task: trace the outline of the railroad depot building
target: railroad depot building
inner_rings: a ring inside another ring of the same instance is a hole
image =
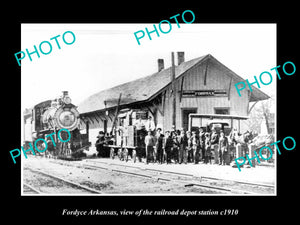
[[[81,120],[80,124],[82,128],[88,128],[89,138],[93,145],[100,130],[110,132],[116,118],[124,118],[123,122],[129,125],[133,125],[138,118],[145,120],[151,115],[155,123],[156,127],[161,127],[163,131],[170,130],[174,123],[177,129],[188,129],[189,114],[193,113],[202,114],[224,114],[244,117],[247,118],[250,109],[249,103],[267,99],[270,97],[252,85],[252,93],[247,86],[240,98],[234,85],[244,79],[232,71],[209,54],[187,61],[184,60],[184,52],[177,52],[177,64],[168,68],[164,68],[164,63],[163,59],[158,59],[158,71],[152,74],[136,80],[122,84],[106,90],[101,91],[89,97],[78,106],[78,110],[80,114]],[[235,123],[230,125],[237,128],[243,133],[243,125],[239,123]]]

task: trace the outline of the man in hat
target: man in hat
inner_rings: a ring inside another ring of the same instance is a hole
[[[218,146],[219,140],[219,134],[217,133],[215,128],[212,129],[211,138],[211,150],[214,151],[216,145],[217,146]],[[217,154],[219,153],[214,152],[216,153],[215,156],[215,162],[217,157],[218,157]]]
[[[193,147],[192,140],[192,136],[190,131],[188,131],[186,132],[187,140],[187,161],[189,162],[193,162],[194,160],[193,150],[192,145]]]
[[[220,158],[219,165],[225,165],[225,157],[224,157],[228,150],[228,140],[223,131],[222,129],[220,133],[219,146],[219,156]]]
[[[192,143],[193,155],[194,159],[192,160],[194,160],[194,164],[198,164],[199,160],[199,135],[198,137],[195,131],[193,131],[192,134]]]
[[[187,152],[186,148],[188,144],[188,140],[186,135],[184,129],[181,129],[180,133],[181,134],[177,136],[177,139],[179,143],[179,164],[183,163],[183,161],[186,165],[187,161]]]
[[[162,164],[163,162],[163,146],[164,136],[165,135],[161,134],[161,128],[157,128],[156,133],[156,148],[157,156],[156,158],[159,164]]]
[[[211,146],[210,135],[207,131],[205,134],[204,149],[204,163],[207,164],[209,162],[211,165]]]
[[[179,161],[179,152],[180,142],[179,144],[180,139],[178,139],[178,136],[180,136],[180,132],[178,129],[175,133],[174,131],[172,135],[173,141],[172,155],[172,159],[173,158],[175,163],[177,164]]]
[[[104,147],[103,147],[105,140],[104,133],[103,131],[99,131],[99,135],[96,137],[98,138],[95,144],[96,149],[98,153],[97,156],[100,157],[105,155],[104,152]]]
[[[219,136],[218,133],[217,133],[215,128],[212,129],[211,138],[211,145],[213,145],[218,144],[219,140]]]
[[[171,163],[171,155],[173,144],[173,140],[172,136],[171,136],[169,131],[166,131],[165,134],[164,144],[163,147],[165,151],[166,155],[166,160],[167,164]]]
[[[139,133],[137,137],[137,145],[136,152],[139,162],[142,162],[142,158],[145,154],[145,135],[144,137],[143,133]]]
[[[146,154],[146,164],[148,164],[150,160],[154,161],[154,152],[155,140],[153,136],[151,131],[149,129],[148,134],[145,138]]]
[[[205,143],[204,145],[205,141],[205,133],[202,127],[199,127],[199,144],[200,152],[202,156],[202,160],[204,163],[205,159]]]

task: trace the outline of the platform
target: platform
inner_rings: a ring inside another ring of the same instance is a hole
[[[265,184],[272,185],[276,184],[276,168],[269,166],[261,166],[259,165],[254,168],[250,167],[245,167],[241,168],[241,171],[229,165],[224,166],[215,164],[205,164],[201,162],[198,164],[189,163],[185,164],[164,164],[152,163],[146,164],[142,162],[134,162],[129,160],[129,162],[121,161],[117,158],[113,159],[105,158],[94,158],[89,160],[100,163],[108,163],[125,165],[137,167],[144,169],[148,168],[187,174],[200,177],[209,177],[221,179],[238,181],[245,182],[249,182]]]

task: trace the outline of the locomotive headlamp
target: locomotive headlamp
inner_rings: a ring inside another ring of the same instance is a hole
[[[79,113],[76,109],[75,107],[67,108],[69,107],[60,107],[55,113],[54,118],[54,122],[56,127],[61,128],[67,129],[70,131],[72,131],[78,127],[79,121]]]

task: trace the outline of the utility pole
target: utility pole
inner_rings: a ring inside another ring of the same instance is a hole
[[[172,93],[173,96],[172,107],[173,105],[172,110],[172,125],[176,127],[176,91],[175,74],[175,67],[174,52],[171,53],[172,62],[171,77]]]

